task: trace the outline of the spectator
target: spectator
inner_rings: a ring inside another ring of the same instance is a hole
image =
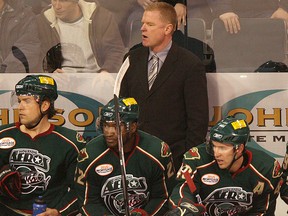
[[[279,192],[279,181],[282,173],[279,162],[269,155],[262,151],[251,148],[246,146],[250,133],[248,124],[242,119],[238,120],[234,117],[228,116],[211,128],[210,135],[210,141],[191,149],[185,154],[182,166],[177,175],[179,183],[174,189],[170,199],[175,209],[169,212],[166,216],[179,215],[181,211],[186,213],[181,215],[199,215],[206,210],[207,214],[212,216],[219,215],[274,215],[276,202]]]
[[[162,216],[167,211],[168,197],[174,185],[174,169],[170,150],[167,144],[155,137],[144,132],[138,130],[138,105],[134,98],[118,98],[120,120],[120,124],[123,142],[123,149],[125,157],[123,164],[126,170],[127,189],[129,208],[132,211],[130,215],[157,215]],[[82,206],[82,215],[124,215],[125,211],[125,205],[123,191],[121,184],[122,175],[119,158],[118,133],[116,127],[115,101],[112,100],[102,108],[100,116],[100,124],[104,134],[99,136],[89,142],[79,155],[76,173],[76,181],[77,189]]]
[[[0,36],[1,40],[0,45],[0,73],[5,73],[38,72],[41,66],[39,59],[39,54],[40,44],[37,32],[37,25],[35,20],[35,16],[32,11],[30,7],[25,7],[22,0],[0,0]]]
[[[41,195],[47,203],[47,209],[45,213],[37,216],[51,215],[49,216],[62,216],[78,212],[77,198],[73,186],[74,174],[76,166],[76,159],[81,148],[84,147],[84,142],[82,137],[74,131],[69,129],[51,124],[48,119],[52,118],[56,111],[54,107],[54,102],[58,96],[56,83],[54,79],[48,76],[40,75],[29,75],[18,82],[15,87],[16,97],[17,95],[20,122],[1,126],[0,129],[0,167],[1,171],[0,176],[0,207],[1,215],[14,216],[31,214],[34,199]]]
[[[213,14],[215,18],[220,18],[223,22],[225,26],[227,32],[230,32],[231,34],[236,33],[241,30],[241,26],[239,18],[276,18],[285,20],[287,23],[288,19],[288,1],[286,0],[243,0],[208,0]]]
[[[118,27],[111,12],[100,6],[94,2],[87,2],[83,0],[51,0],[53,6],[50,6],[39,15],[37,20],[39,28],[40,39],[42,43],[42,60],[46,55],[47,51],[61,42],[61,50],[63,58],[62,67],[53,71],[61,73],[66,72],[106,72],[117,73],[121,65],[121,61],[125,50]]]
[[[129,60],[129,66],[123,78],[120,88],[120,96],[127,97],[134,97],[138,103],[141,111],[139,117],[140,129],[158,137],[168,143],[171,149],[176,170],[180,167],[183,155],[190,148],[203,142],[206,135],[208,124],[208,102],[206,76],[204,66],[199,59],[194,54],[187,50],[176,45],[172,40],[172,35],[176,28],[177,20],[176,12],[172,6],[163,2],[158,2],[148,6],[144,12],[142,20],[142,43],[144,47],[132,50],[126,55]],[[153,60],[151,60],[155,54],[158,58],[158,63],[154,74],[148,83],[148,70],[150,75]]]

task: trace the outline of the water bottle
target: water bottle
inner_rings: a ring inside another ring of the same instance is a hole
[[[40,197],[36,198],[33,204],[33,216],[37,216],[35,215],[42,213],[46,211],[46,207],[47,207],[46,203],[42,196],[38,196]]]

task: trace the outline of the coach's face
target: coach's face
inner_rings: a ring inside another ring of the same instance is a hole
[[[173,31],[173,26],[167,22],[165,22],[161,16],[159,11],[145,11],[142,18],[142,25],[141,29],[142,33],[142,42],[143,46],[148,47],[150,47],[152,51],[156,53],[164,49],[170,41],[172,37],[171,35],[171,31]]]

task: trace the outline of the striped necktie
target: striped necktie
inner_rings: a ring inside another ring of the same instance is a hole
[[[150,90],[156,78],[158,73],[159,61],[159,57],[157,55],[153,55],[151,59],[150,59],[152,62],[152,64],[148,73],[148,80],[149,90]]]

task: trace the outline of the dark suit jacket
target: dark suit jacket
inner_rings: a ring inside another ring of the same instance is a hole
[[[121,83],[120,96],[130,97],[134,97],[138,103],[140,108],[139,125],[141,129],[162,139],[170,145],[174,158],[180,156],[193,146],[203,143],[206,135],[208,124],[208,107],[207,84],[204,66],[199,59],[191,52],[173,43],[164,63],[160,70],[158,75],[150,91],[148,89],[148,83],[147,79],[149,49],[145,47],[141,47],[130,51],[128,54],[130,61],[130,65]]]

